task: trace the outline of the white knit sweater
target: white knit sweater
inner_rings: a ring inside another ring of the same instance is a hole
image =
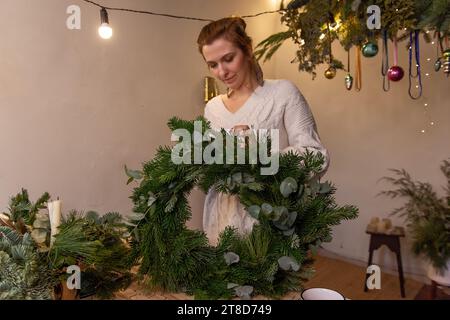
[[[320,152],[325,156],[325,163],[322,174],[327,170],[329,163],[328,152],[321,143],[313,116],[307,102],[296,86],[290,80],[265,80],[263,86],[258,86],[242,107],[233,113],[226,108],[220,96],[216,96],[207,103],[205,110],[205,118],[209,120],[213,129],[230,129],[237,125],[247,125],[254,129],[279,129],[279,148],[283,153],[291,150],[302,152],[307,148],[311,151]],[[210,190],[206,197],[203,216],[203,228],[211,244],[216,245],[220,233],[228,226],[234,226],[241,234],[250,232],[256,220],[249,215],[236,197]]]

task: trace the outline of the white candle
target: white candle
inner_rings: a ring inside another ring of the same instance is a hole
[[[51,228],[51,247],[53,243],[55,235],[59,232],[58,227],[60,226],[61,222],[61,207],[62,203],[60,199],[53,201],[49,207],[49,212]]]

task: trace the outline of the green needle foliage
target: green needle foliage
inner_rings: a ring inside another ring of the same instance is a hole
[[[9,205],[9,213],[3,213],[0,218],[0,299],[50,299],[55,298],[54,292],[55,286],[67,278],[66,268],[71,265],[78,265],[82,271],[82,288],[89,285],[91,292],[101,298],[109,298],[113,296],[115,291],[126,287],[132,282],[126,257],[130,254],[129,246],[125,239],[126,225],[119,213],[113,212],[100,216],[96,212],[90,211],[85,214],[72,211],[63,219],[53,244],[50,248],[50,229],[48,225],[48,215],[45,211],[46,203],[50,197],[48,193],[44,193],[34,204],[30,201],[27,190],[23,190],[11,199]]]
[[[447,180],[446,193],[444,197],[439,197],[431,185],[431,184],[413,180],[409,173],[404,170],[392,169],[395,177],[385,177],[381,179],[394,185],[396,189],[381,192],[380,194],[393,198],[406,198],[407,202],[402,206],[394,210],[391,214],[398,215],[404,218],[413,240],[412,245],[413,252],[417,255],[422,255],[438,270],[444,271],[450,258],[450,160],[444,160],[441,166],[441,170]]]
[[[286,29],[269,36],[256,46],[255,55],[258,60],[268,61],[286,40],[290,39],[297,47],[296,54],[290,63],[297,63],[299,71],[304,71],[312,74],[313,79],[316,75],[316,69],[318,65],[326,63],[338,69],[345,69],[340,61],[333,59],[330,50],[330,44],[337,39],[345,50],[349,50],[353,46],[362,46],[369,41],[377,41],[385,29],[391,40],[397,35],[400,41],[409,40],[409,32],[419,29],[426,41],[431,41],[426,31],[441,32],[441,40],[450,34],[450,0],[355,0],[350,1],[328,0],[300,1],[294,0],[289,2],[286,10],[283,1],[280,21]],[[367,26],[368,15],[367,8],[371,5],[376,5],[380,8],[381,20],[381,29],[370,30]]]
[[[237,296],[247,299],[249,295],[260,294],[272,297],[279,297],[290,290],[300,290],[304,280],[311,276],[312,251],[323,242],[331,241],[331,226],[338,224],[344,220],[357,218],[357,209],[353,206],[338,207],[333,198],[335,188],[328,182],[321,183],[317,177],[324,162],[323,156],[307,152],[301,155],[291,153],[280,155],[280,170],[274,175],[260,175],[260,169],[264,166],[259,162],[255,164],[174,164],[171,159],[172,147],[160,147],[154,159],[144,164],[142,171],[126,169],[128,177],[139,182],[131,197],[134,204],[134,214],[130,219],[128,228],[131,241],[130,265],[139,264],[139,274],[146,277],[149,285],[171,291],[183,291],[193,294],[200,299],[217,299]],[[192,214],[186,197],[195,185],[207,192],[211,187],[220,192],[237,195],[250,214],[257,216],[259,221],[250,234],[242,235],[230,227],[221,233],[217,247],[209,246],[205,233],[187,229],[185,225]],[[169,122],[170,130],[185,129],[194,137],[194,122],[173,118]],[[192,140],[183,142],[204,151],[210,142]],[[209,129],[209,123],[200,116],[202,130]],[[228,134],[222,130],[219,134],[225,142]],[[236,137],[228,137],[237,148]],[[222,146],[225,155],[226,145]]]

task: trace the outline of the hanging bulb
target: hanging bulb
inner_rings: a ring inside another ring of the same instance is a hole
[[[98,32],[101,38],[106,39],[107,39],[111,38],[113,33],[112,29],[109,24],[108,14],[105,8],[102,8],[100,12],[101,20],[101,24],[98,30]]]

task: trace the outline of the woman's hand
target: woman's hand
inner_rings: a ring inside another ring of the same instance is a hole
[[[237,135],[241,133],[243,133],[251,128],[247,125],[237,125],[232,128],[232,132]]]

